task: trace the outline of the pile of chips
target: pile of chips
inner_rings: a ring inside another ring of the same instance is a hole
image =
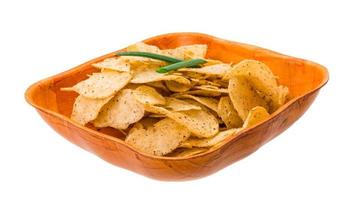
[[[183,60],[198,58],[208,61],[199,68],[183,68],[165,73],[156,73],[157,68],[167,65],[164,61],[135,56],[118,56],[106,59],[92,65],[101,71],[91,74],[88,79],[82,81],[68,88],[61,88],[65,91],[76,91],[79,95],[74,102],[71,119],[82,125],[92,124],[96,127],[112,127],[126,133],[125,142],[137,149],[145,153],[158,156],[169,156],[184,157],[199,154],[219,145],[229,137],[240,134],[243,129],[250,127],[268,118],[269,114],[273,112],[287,101],[289,93],[288,88],[278,84],[277,79],[266,65],[258,61],[252,60],[244,60],[236,64],[224,63],[218,60],[206,59],[207,45],[201,44],[183,46],[173,49],[162,50],[157,47],[143,43],[138,43],[128,47],[126,51],[150,52],[173,57]]]

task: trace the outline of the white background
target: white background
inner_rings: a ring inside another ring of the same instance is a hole
[[[22,1],[10,0],[0,2],[0,59],[1,72],[0,77],[1,105],[0,116],[1,120],[0,155],[0,199],[121,199],[126,198],[153,199],[218,199],[222,198],[249,199],[355,199],[355,130],[354,88],[355,48],[355,8],[350,1],[263,1],[182,1],[137,1],[131,0],[121,1]],[[200,32],[223,38],[257,45],[290,55],[308,59],[321,63],[329,69],[330,81],[321,91],[317,99],[305,115],[285,132],[250,156],[206,178],[187,182],[163,182],[152,180],[123,169],[111,165],[66,141],[45,124],[35,111],[24,101],[23,92],[33,82],[68,69],[90,59],[124,47],[140,40],[162,33],[183,31]]]

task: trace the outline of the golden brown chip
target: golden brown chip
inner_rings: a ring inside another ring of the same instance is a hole
[[[169,91],[167,87],[166,87],[162,81],[154,81],[156,82],[151,82],[145,84],[147,85],[158,89],[162,89],[160,90],[167,92]]]
[[[220,77],[221,78],[232,69],[230,65],[228,64],[223,64],[225,63],[221,64],[211,65],[199,68],[182,68],[177,71],[184,72],[192,72],[209,75],[212,76]]]
[[[161,120],[162,119],[157,118],[153,118],[149,116],[150,117],[145,117],[140,120],[141,121],[134,123],[136,124],[140,124],[142,128],[145,128],[146,129],[153,126],[155,124]]]
[[[285,103],[285,98],[280,97],[280,91],[284,97],[285,90],[280,90],[277,83],[277,80],[268,66],[261,62],[254,60],[244,60],[234,66],[229,76],[240,76],[246,78],[251,86],[256,90],[260,92],[261,96],[268,102],[270,102],[270,110],[273,111]]]
[[[172,112],[167,113],[167,117],[168,117],[174,120],[184,126],[191,131],[194,136],[202,138],[210,137],[218,133],[219,124],[218,123],[217,119],[210,113],[203,110],[190,110],[186,111]]]
[[[239,116],[245,121],[246,118],[248,114],[251,109],[257,106],[261,106],[267,108],[268,108],[267,104],[264,99],[262,99],[259,95],[249,84],[247,80],[243,77],[235,77],[237,76],[233,77],[229,80],[229,88],[228,86],[229,94],[230,98]]]
[[[232,103],[229,97],[227,96],[223,96],[225,97],[221,97],[218,104],[218,114],[221,118],[227,127],[228,128],[237,128],[242,126],[243,125],[243,121],[239,116]]]
[[[129,125],[134,123],[140,120],[144,115],[144,109],[143,105],[136,100],[133,94],[133,91],[129,89],[124,89],[117,94],[113,99],[103,107],[99,115],[93,122],[95,127],[111,127],[119,129],[126,129]]]
[[[173,157],[187,157],[192,156],[203,153],[204,152],[208,151],[208,148],[180,148],[178,149],[177,149],[173,152],[169,154],[168,155],[168,156]]]
[[[250,111],[243,125],[243,128],[247,128],[252,126],[268,118],[270,115],[266,109],[260,106],[257,106],[250,110]]]
[[[74,103],[72,112],[71,117],[71,119],[81,124],[82,125],[84,125],[93,120],[97,117],[101,109],[113,96],[108,97],[103,99],[93,99],[87,98],[81,95],[79,95],[76,99]]]
[[[176,95],[177,98],[187,98],[192,99],[198,102],[207,107],[216,112],[218,112],[218,100],[213,98],[205,97],[199,97],[187,94],[179,94],[181,95]]]
[[[78,83],[71,88],[71,89],[75,91],[81,95],[87,97],[87,98],[100,99],[108,97],[113,95],[121,89],[126,85],[127,85],[131,78],[131,76],[129,73],[123,72],[122,73],[118,72],[110,71],[111,72],[94,73],[87,79]]]
[[[148,117],[153,118],[165,118],[166,116],[167,115],[157,114],[152,114],[148,115]]]
[[[156,46],[152,45],[149,45],[143,42],[139,42],[137,43],[136,43],[127,47],[126,50],[127,51],[136,51],[145,52],[158,53],[158,54],[160,53],[160,49]]]
[[[207,66],[211,65],[222,64],[223,62],[219,60],[209,59],[205,59],[207,62],[203,64],[203,66]]]
[[[175,92],[184,92],[189,90],[192,86],[192,85],[189,80],[189,84],[184,84],[177,82],[173,80],[169,80],[165,81],[166,86],[170,91]]]
[[[171,97],[167,97],[165,107],[173,111],[178,111],[195,110],[201,110],[201,107],[190,103],[186,101]]]
[[[210,147],[215,145],[223,141],[227,138],[233,135],[237,135],[241,133],[241,129],[240,129],[232,128],[234,129],[229,129],[225,131],[220,132],[216,135],[214,137],[201,139],[195,138],[190,138],[180,144],[180,147],[190,148],[195,147]]]
[[[157,114],[166,115],[167,117],[172,119],[178,123],[184,126],[191,131],[194,136],[203,138],[208,137],[215,135],[218,131],[219,126],[218,121],[214,115],[209,112],[205,110],[196,110],[178,111],[180,112],[174,111],[170,111],[166,109],[161,107],[148,104],[145,104],[144,107],[146,111],[151,112]]]
[[[206,54],[207,50],[207,45],[201,44],[197,44],[195,45],[189,45],[181,46],[177,48],[173,49],[169,49],[161,50],[161,52],[162,54],[170,56],[184,60],[196,58],[204,58]]]
[[[161,156],[171,152],[177,148],[181,142],[185,140],[190,136],[190,132],[184,126],[180,125],[173,120],[167,118],[160,121],[147,129],[137,129],[133,131],[127,136],[125,141],[129,144],[144,152],[149,154]]]
[[[201,85],[199,86],[194,86],[194,89],[203,90],[209,92],[215,92],[227,94],[229,93],[228,89],[224,88],[219,88],[214,86],[208,85]]]
[[[99,62],[92,65],[95,67],[101,69],[105,69],[118,71],[123,72],[130,72],[130,66],[129,62],[128,62],[123,59],[116,57],[112,57],[114,58],[108,58],[101,62]]]
[[[138,87],[133,91],[133,92],[135,99],[139,102],[143,104],[162,105],[166,104],[165,103],[165,98],[161,95],[153,88],[148,86],[142,85]]]

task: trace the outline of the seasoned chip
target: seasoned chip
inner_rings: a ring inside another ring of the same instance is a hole
[[[227,129],[229,130],[219,132],[218,134],[213,137],[209,138],[200,139],[196,138],[191,138],[185,141],[180,144],[180,147],[190,148],[195,147],[210,147],[215,145],[223,141],[227,138],[233,135],[237,135],[241,133],[241,129],[238,129],[235,128],[231,129]]]
[[[161,95],[153,88],[148,86],[143,85],[136,88],[133,93],[136,100],[141,103],[144,104],[160,105],[164,105],[165,103],[165,98]]]
[[[217,119],[210,113],[203,110],[187,110],[189,111],[169,112],[166,116],[174,120],[184,126],[191,131],[194,136],[202,138],[210,137],[218,133],[219,124],[218,123]]]
[[[206,54],[207,50],[207,45],[201,44],[197,44],[195,45],[187,45],[172,49],[161,50],[161,53],[165,55],[171,56],[176,58],[184,60],[196,58],[204,58]]]
[[[87,98],[81,95],[79,95],[76,99],[74,103],[72,112],[71,117],[71,119],[81,124],[82,125],[84,125],[93,120],[97,117],[101,109],[113,96],[108,97],[103,99],[93,99]]]
[[[203,90],[209,92],[215,92],[228,94],[229,93],[228,89],[224,88],[219,88],[214,86],[208,85],[201,85],[199,86],[194,86],[194,89]]]
[[[256,90],[260,92],[261,96],[268,102],[270,102],[270,110],[273,111],[285,103],[284,98],[280,97],[280,92],[282,92],[284,97],[285,90],[280,90],[277,83],[277,80],[268,66],[261,62],[254,60],[243,60],[234,67],[229,76],[240,76],[246,78],[251,86]]]
[[[270,115],[265,108],[261,107],[262,106],[257,106],[250,110],[248,115],[243,125],[243,128],[247,128],[252,126],[264,120],[270,116]]]
[[[81,95],[87,97],[87,98],[100,99],[108,97],[113,95],[121,89],[128,83],[131,78],[131,76],[129,73],[123,72],[122,73],[118,72],[110,71],[111,72],[94,73],[87,79],[78,83],[71,88],[69,88],[75,91]]]
[[[165,107],[173,111],[178,111],[195,110],[201,110],[201,107],[190,103],[186,101],[171,97],[167,97],[166,99],[166,103]]]
[[[138,129],[130,133],[127,137],[125,141],[129,144],[144,152],[149,154],[161,156],[171,152],[178,147],[180,143],[187,139],[190,136],[190,132],[184,126],[180,125],[173,120],[167,118],[160,121],[147,129]]]
[[[152,45],[149,45],[143,42],[140,42],[136,43],[127,47],[126,50],[129,51],[136,51],[147,52],[156,53],[160,53],[160,49],[156,46]]]
[[[170,75],[159,73],[156,72],[157,67],[153,65],[148,65],[144,66],[140,66],[142,67],[136,69],[134,72],[133,79],[132,77],[131,83],[135,83],[137,84],[142,83],[146,83],[159,81],[166,80],[178,82],[178,83],[183,84],[189,85],[191,84],[189,80],[186,78],[182,76],[172,75]]]
[[[177,82],[173,80],[169,80],[165,81],[166,86],[170,91],[175,92],[184,92],[189,90],[192,86],[192,85],[189,80],[189,84],[184,84]]]
[[[141,124],[142,128],[145,128],[146,129],[153,126],[155,124],[161,120],[162,119],[157,118],[153,118],[149,116],[150,117],[145,117],[140,120],[141,121],[134,123],[137,124]]]
[[[229,88],[228,86],[229,94],[230,98],[238,114],[241,118],[241,119],[245,120],[248,114],[251,109],[257,106],[261,106],[267,108],[268,108],[267,104],[264,99],[262,99],[256,91],[251,87],[246,79],[242,77],[232,77],[229,82]]]
[[[151,82],[145,84],[147,85],[158,89],[162,89],[160,90],[167,92],[169,91],[167,87],[166,87],[162,81],[154,81],[156,82]]]
[[[221,64],[211,65],[199,68],[182,68],[177,71],[186,72],[192,72],[204,74],[219,77],[221,78],[232,69],[230,65],[226,64],[222,63],[224,64]]]
[[[123,72],[130,72],[130,64],[126,60],[119,58],[115,57],[113,58],[108,58],[101,62],[99,62],[92,65],[100,69],[106,69],[118,71]]]
[[[209,149],[207,148],[180,148],[178,149],[177,149],[173,152],[169,154],[168,155],[168,156],[173,157],[187,157],[195,155],[200,154],[207,151]]]
[[[218,131],[219,126],[218,121],[214,115],[207,111],[203,110],[199,110],[175,111],[170,111],[164,108],[148,104],[146,103],[144,107],[146,111],[151,112],[157,114],[166,115],[167,117],[172,119],[178,123],[184,126],[191,131],[194,136],[202,138],[214,136]]]
[[[198,102],[207,107],[216,112],[218,112],[218,100],[214,99],[215,98],[203,97],[199,97],[187,94],[179,94],[181,95],[176,95],[177,98],[187,98],[192,99]]]
[[[144,109],[143,105],[136,100],[133,94],[133,91],[129,89],[124,89],[117,94],[111,101],[104,106],[98,116],[93,122],[95,127],[108,127],[108,126],[119,129],[126,129],[129,125],[138,121],[144,116]]]
[[[243,125],[243,121],[239,116],[232,103],[229,97],[227,96],[223,97],[221,97],[218,104],[218,114],[227,127],[228,128],[237,128],[242,126]]]
[[[200,79],[190,78],[191,81],[193,85],[209,85],[217,87],[221,87],[221,85],[220,84],[213,81],[206,80],[204,79]]]

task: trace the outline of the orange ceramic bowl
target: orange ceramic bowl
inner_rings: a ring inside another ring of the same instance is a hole
[[[285,85],[290,89],[292,99],[273,113],[269,119],[245,130],[240,135],[229,138],[221,145],[201,154],[185,158],[161,157],[149,155],[131,147],[122,140],[124,136],[117,130],[106,128],[99,131],[92,127],[84,127],[70,119],[73,102],[77,94],[59,91],[61,87],[71,86],[82,80],[87,78],[87,75],[97,70],[91,64],[113,56],[113,52],[80,65],[70,70],[40,81],[29,87],[25,95],[27,102],[37,109],[42,118],[56,131],[69,141],[115,165],[135,172],[151,178],[162,180],[187,180],[200,178],[211,174],[247,156],[255,151],[261,146],[281,133],[296,121],[309,107],[317,95],[321,87],[325,85],[328,79],[328,73],[325,67],[310,61],[284,55],[265,49],[250,45],[225,40],[199,33],[170,33],[143,40],[149,44],[155,45],[163,49],[168,48],[174,48],[182,45],[199,44],[208,44],[207,58],[217,59],[227,63],[232,62],[236,63],[244,59],[253,59],[261,61],[267,64],[279,79],[280,84]]]

